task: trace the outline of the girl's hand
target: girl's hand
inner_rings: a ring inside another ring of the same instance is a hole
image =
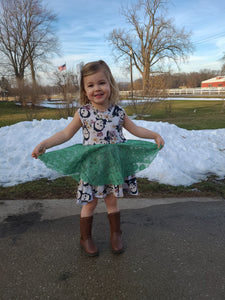
[[[155,139],[156,145],[157,143],[157,148],[160,148],[160,151],[162,149],[165,143],[162,137],[158,134]]]
[[[45,153],[46,149],[44,146],[40,145],[36,146],[31,155],[33,157],[36,159],[38,158],[38,156],[44,153]]]

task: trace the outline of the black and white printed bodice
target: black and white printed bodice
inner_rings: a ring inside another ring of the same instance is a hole
[[[103,112],[97,110],[92,104],[87,104],[80,108],[79,108],[78,112],[83,126],[83,145],[109,144],[118,143],[122,143],[126,140],[122,132],[122,128],[123,126],[125,113],[124,109],[117,105],[112,106]]]

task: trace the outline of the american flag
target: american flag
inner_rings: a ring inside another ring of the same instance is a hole
[[[66,70],[66,64],[62,64],[64,65],[58,67],[58,69],[61,73],[61,71]]]

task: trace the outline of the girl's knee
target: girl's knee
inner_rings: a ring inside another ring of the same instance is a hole
[[[93,214],[98,202],[98,200],[99,199],[95,198],[90,202],[88,202],[85,206],[84,204],[81,211],[81,215],[82,217],[91,215]]]
[[[117,199],[114,194],[110,194],[105,197],[105,201],[107,208],[108,213],[110,213],[118,211],[118,206]]]

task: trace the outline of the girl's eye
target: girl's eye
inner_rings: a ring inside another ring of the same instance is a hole
[[[94,86],[91,84],[87,86],[89,87],[89,88]]]
[[[104,80],[103,82],[100,82],[101,85],[105,84]]]

